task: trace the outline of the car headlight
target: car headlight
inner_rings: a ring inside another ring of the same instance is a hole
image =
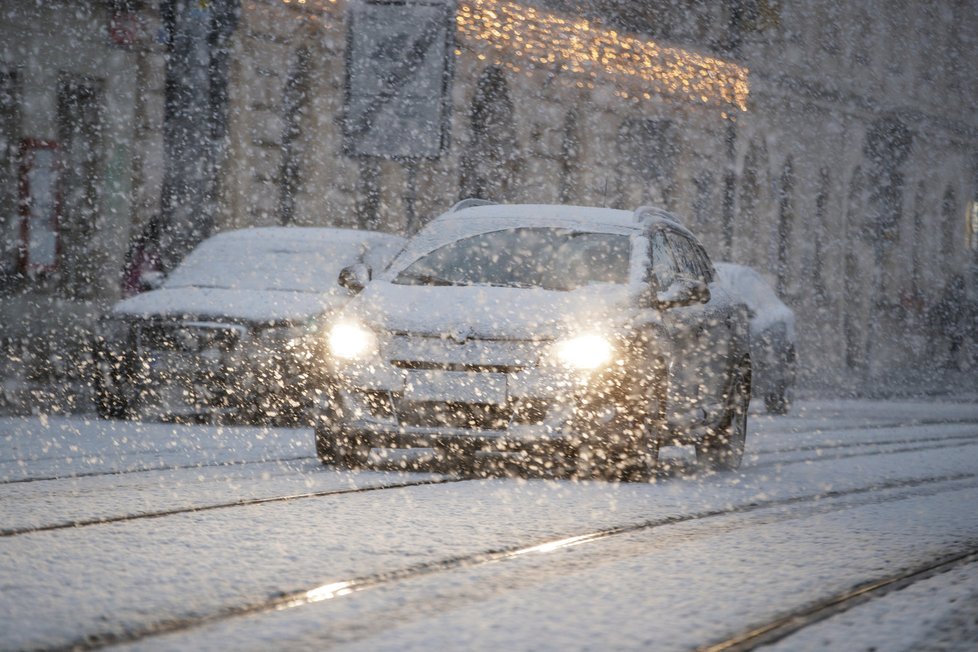
[[[603,367],[612,361],[614,349],[610,341],[601,335],[593,334],[586,334],[559,341],[554,346],[554,353],[558,362],[567,367],[579,370],[593,370]]]
[[[358,323],[350,322],[342,322],[333,325],[328,334],[328,344],[330,352],[335,358],[347,360],[361,360],[369,357],[377,353],[379,347],[377,337],[372,331]]]

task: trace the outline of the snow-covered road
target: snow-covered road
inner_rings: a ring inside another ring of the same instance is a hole
[[[0,649],[91,647],[112,643],[150,649],[626,649],[685,650],[705,646],[860,585],[978,547],[978,405],[973,402],[801,401],[789,417],[752,416],[746,463],[738,473],[696,475],[685,451],[671,451],[672,469],[650,484],[623,484],[523,478],[455,479],[434,474],[335,470],[321,467],[313,458],[310,431],[126,423],[55,417],[0,420]],[[915,649],[921,640],[944,640],[950,649],[974,650],[978,571],[972,562],[853,608],[779,641],[779,649]]]

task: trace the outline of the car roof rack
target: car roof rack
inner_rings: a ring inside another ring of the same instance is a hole
[[[498,203],[490,200],[475,198],[466,198],[453,205],[449,212],[456,212],[464,209],[478,206],[493,205]]]

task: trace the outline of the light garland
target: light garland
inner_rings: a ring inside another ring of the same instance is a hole
[[[749,93],[748,69],[736,64],[675,47],[662,47],[655,43],[608,29],[585,19],[570,18],[506,0],[469,0],[460,4],[456,18],[459,40],[476,50],[478,58],[485,60],[489,50],[521,60],[525,68],[556,69],[594,78],[601,74],[640,82],[643,87],[630,95],[650,99],[653,94],[679,96],[694,102],[734,106],[745,112]],[[578,82],[576,86],[593,88],[593,82]],[[619,91],[620,96],[629,97],[628,91]],[[508,68],[518,71],[519,67],[511,63]]]
[[[749,93],[749,69],[735,63],[676,47],[666,47],[633,35],[623,34],[586,19],[570,17],[508,0],[461,0],[456,16],[457,41],[460,47],[455,52],[459,57],[467,46],[480,61],[490,60],[512,72],[532,75],[537,70],[561,71],[583,78],[571,83],[578,88],[593,89],[599,76],[609,76],[620,85],[614,94],[625,99],[650,99],[654,96],[671,96],[702,104],[746,110]],[[328,11],[336,9],[336,0],[282,0],[283,3]]]

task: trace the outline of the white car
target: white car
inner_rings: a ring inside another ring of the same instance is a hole
[[[703,247],[671,214],[651,206],[632,211],[557,205],[501,205],[467,201],[429,223],[372,283],[365,265],[345,269],[342,283],[359,294],[338,316],[327,334],[335,379],[334,395],[316,431],[317,453],[324,463],[356,466],[365,463],[372,448],[433,447],[441,457],[469,470],[476,455],[523,454],[531,468],[569,467],[577,473],[620,477],[643,476],[654,467],[661,443],[694,443],[702,463],[716,469],[736,468],[743,454],[751,373],[746,308],[714,283],[714,269]]]
[[[790,406],[790,399],[796,376],[796,340],[794,312],[782,302],[773,289],[760,273],[750,267],[726,262],[719,262],[715,264],[718,280],[722,285],[742,298],[750,310],[751,354],[754,369],[753,384],[753,395],[763,399],[768,412],[774,414],[786,414]]]
[[[272,227],[226,231],[205,240],[167,277],[160,288],[119,301],[103,318],[96,344],[96,386],[98,412],[105,417],[212,417],[224,415],[252,420],[307,417],[316,392],[325,385],[319,333],[323,318],[348,303],[348,292],[336,284],[339,271],[349,264],[361,263],[383,268],[404,245],[402,237],[370,231],[332,228]]]

